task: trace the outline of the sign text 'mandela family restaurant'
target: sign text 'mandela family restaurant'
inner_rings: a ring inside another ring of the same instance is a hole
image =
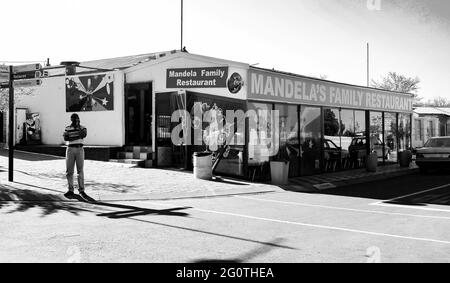
[[[215,88],[226,87],[226,83],[228,76],[228,67],[218,67],[214,68],[207,68],[175,69],[167,69],[167,84],[168,88],[199,88]]]

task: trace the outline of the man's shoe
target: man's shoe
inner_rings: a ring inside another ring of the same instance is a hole
[[[65,197],[69,199],[71,199],[75,197],[75,196],[74,192],[70,191],[69,191],[63,195],[65,196]]]
[[[94,202],[96,201],[89,196],[83,191],[82,191],[78,193],[80,194],[80,196],[84,199],[89,202]]]

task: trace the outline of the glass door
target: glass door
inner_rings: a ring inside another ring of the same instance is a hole
[[[370,145],[370,151],[372,152],[376,152],[378,157],[378,160],[380,163],[384,161],[384,146],[383,139],[384,141],[383,120],[383,113],[381,112],[370,112],[370,135],[369,139]]]
[[[301,175],[306,176],[321,173],[321,145],[322,137],[321,108],[319,107],[301,106],[300,119],[300,155],[301,159],[300,166]]]
[[[289,178],[298,177],[300,174],[300,166],[299,159],[300,155],[299,142],[299,135],[298,112],[298,105],[283,105],[279,104],[275,106],[275,110],[279,110],[279,134],[280,140],[279,145],[279,152],[281,157],[285,159],[289,160]]]
[[[397,113],[385,113],[384,119],[385,129],[384,138],[385,152],[384,154],[386,163],[396,163],[398,160],[398,146],[397,127],[398,129],[397,122]]]

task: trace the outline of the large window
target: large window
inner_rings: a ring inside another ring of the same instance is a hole
[[[347,159],[343,158],[343,167],[351,169],[354,168],[359,168],[364,166],[367,153],[366,124],[366,115],[365,111],[357,111],[344,109],[341,111],[342,127],[342,136],[341,141],[343,156],[345,153],[348,157]]]
[[[433,119],[431,119],[427,121],[428,124],[426,136],[427,136],[427,140],[431,138],[436,136],[435,132],[435,128],[434,126],[435,124]]]
[[[256,103],[249,103],[248,106],[249,111],[253,110],[255,115],[249,117],[249,132],[248,161],[249,165],[258,165],[269,162],[274,152],[273,148],[274,144],[274,138],[272,130],[272,104]]]
[[[386,158],[386,162],[395,163],[398,161],[398,157],[397,130],[397,113],[385,113],[384,116],[385,131],[384,132],[384,146],[385,144],[384,153]]]
[[[399,150],[406,150],[411,149],[412,146],[411,141],[411,115],[409,114],[399,114],[399,125],[398,130],[399,146]],[[421,128],[420,125],[418,130],[420,135],[421,133]]]
[[[317,107],[301,106],[300,123],[300,138],[301,172],[303,176],[316,174],[321,172],[321,143],[322,137],[321,126],[321,108]]]
[[[355,135],[358,136],[365,136],[366,134],[366,112],[364,111],[355,111]]]
[[[370,148],[371,152],[376,152],[378,157],[378,161],[383,162],[383,155],[384,151],[383,146],[383,116],[381,112],[370,112],[370,137],[369,135]]]
[[[419,119],[414,119],[415,126],[415,130],[414,136],[415,134],[415,140],[418,141],[423,141],[423,124],[422,119],[418,118]]]
[[[193,120],[191,125],[192,133],[191,137],[193,145],[191,147],[193,152],[209,151],[213,153],[213,163],[217,162],[215,173],[225,175],[240,176],[244,176],[244,144],[245,140],[243,133],[239,132],[238,125],[245,122],[236,118],[228,122],[227,117],[227,110],[234,110],[245,109],[245,104],[240,101],[234,100],[213,98],[207,95],[191,92],[187,92],[187,107],[190,111],[191,116]],[[200,117],[194,117],[199,114],[203,115],[203,121],[197,119]]]
[[[324,111],[324,161],[324,169],[326,172],[335,171],[341,168],[342,163],[341,160],[342,156],[341,151],[341,130],[342,126],[340,116],[340,110],[336,108],[325,108]]]
[[[342,126],[341,125],[342,139],[342,148],[348,151],[353,139],[356,135],[355,128],[355,111],[351,110],[347,110],[343,109],[341,112]]]
[[[279,145],[279,156],[290,161],[289,170],[289,177],[295,177],[299,176],[299,136],[298,113],[298,105],[284,105],[278,104],[275,106],[275,110],[279,111],[279,136],[280,140]]]

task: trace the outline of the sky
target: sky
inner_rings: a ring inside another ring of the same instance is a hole
[[[257,66],[310,76],[326,76],[329,80],[359,85],[366,85],[366,44],[370,42],[370,79],[379,80],[389,72],[395,72],[412,77],[418,77],[421,81],[419,95],[426,100],[439,96],[450,98],[450,1],[446,0],[184,0],[184,44],[189,52],[214,57],[252,64]],[[17,0],[3,2],[1,8],[3,28],[1,32],[0,62],[44,61],[49,58],[52,65],[71,60],[82,61],[180,49],[180,0],[39,0]]]

